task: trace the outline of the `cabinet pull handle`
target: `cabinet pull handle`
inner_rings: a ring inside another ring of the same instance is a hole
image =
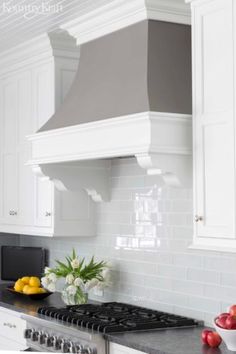
[[[11,329],[14,328],[16,328],[16,325],[15,324],[7,323],[6,324],[4,321],[3,326],[8,327]]]
[[[13,210],[10,210],[9,213],[10,216],[16,216],[17,215],[17,211]]]
[[[45,215],[46,217],[50,217],[51,216],[51,212],[46,211]]]
[[[203,217],[201,216],[195,215],[195,222],[203,221]]]

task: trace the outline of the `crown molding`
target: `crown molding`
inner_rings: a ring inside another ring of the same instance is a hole
[[[1,53],[0,60],[0,75],[3,74],[4,75],[11,71],[18,70],[27,65],[33,65],[36,63],[43,61],[48,61],[54,58],[63,58],[74,59],[78,61],[79,55],[79,48],[76,44],[76,40],[72,37],[66,32],[61,31],[59,32],[49,33],[45,33],[33,39],[34,40],[27,41],[6,51]]]
[[[138,22],[149,19],[184,24],[190,24],[191,22],[190,7],[183,2],[176,2],[176,0],[115,0],[105,5],[61,26],[62,29],[67,31],[77,40],[77,44],[82,44],[110,33]]]

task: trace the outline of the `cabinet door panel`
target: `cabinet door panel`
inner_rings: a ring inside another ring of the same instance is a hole
[[[3,211],[4,223],[14,224],[18,223],[19,212],[18,207],[18,170],[17,165],[18,167],[17,154],[4,154],[3,159]]]
[[[34,70],[33,75],[33,93],[34,97],[33,101],[34,117],[34,130],[36,131],[42,127],[55,112],[55,101],[54,94],[55,96],[54,79],[52,66],[51,62]]]
[[[0,336],[0,351],[13,351],[17,352],[18,351],[25,351],[27,349],[27,345],[23,345],[19,343],[15,342],[4,337]]]
[[[221,0],[200,6],[195,13],[194,39],[196,43],[195,50],[195,66],[194,77],[196,92],[194,99],[194,139],[195,201],[195,214],[204,219],[195,223],[195,236],[199,238],[210,238],[235,239],[235,171],[234,166],[235,162],[234,143],[235,145],[234,131],[233,74],[233,36],[232,13],[232,1],[226,0],[223,5]]]
[[[3,84],[3,118],[2,116],[3,122],[3,148],[6,153],[11,153],[16,151],[17,141],[17,113],[18,105],[17,88],[17,84],[16,80],[6,80]]]
[[[30,145],[26,138],[27,134],[33,133],[32,104],[31,75],[30,71],[26,71],[18,76],[17,80],[18,84],[18,122],[17,139],[18,143],[17,147],[18,159],[18,172],[19,210],[19,223],[23,226],[29,226],[34,224],[34,214],[33,210],[34,206],[34,176],[32,170],[29,166],[26,166],[27,161],[30,159]]]
[[[26,165],[27,162],[30,158],[30,151],[26,148],[27,149],[22,148],[18,154],[18,167],[19,171],[18,176],[18,183],[19,205],[19,223],[23,226],[29,226],[34,225],[34,205],[35,201],[34,188],[34,176],[31,167]]]
[[[18,82],[18,120],[17,141],[20,146],[26,146],[26,145],[30,147],[30,143],[27,140],[26,136],[33,133],[32,105],[32,93],[31,74],[29,70],[19,75],[17,82]]]
[[[54,196],[53,187],[54,189],[52,182],[51,182],[47,180],[43,180],[37,179],[36,182],[36,198],[37,202],[36,204],[35,223],[37,226],[46,227],[52,227],[52,220],[54,211],[53,208],[53,200]]]
[[[53,72],[51,63],[42,66],[34,70],[33,76],[34,98],[33,100],[34,104],[34,120],[35,122],[34,127],[35,131],[41,128],[47,121],[51,117],[55,110],[54,99],[54,95],[55,93]],[[53,203],[53,184],[48,180],[42,180],[35,176],[35,195],[36,201],[35,222],[36,226],[47,227],[52,227]]]
[[[26,339],[24,339],[24,332],[26,328],[26,321],[20,318],[19,316],[15,315],[14,311],[8,311],[4,309],[0,309],[0,335],[4,337],[17,342],[23,345],[27,344],[26,343]]]

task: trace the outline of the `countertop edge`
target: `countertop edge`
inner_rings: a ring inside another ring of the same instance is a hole
[[[170,353],[171,352],[161,351],[157,349],[152,350],[152,349],[146,347],[133,342],[132,343],[122,338],[116,337],[116,335],[115,334],[111,335],[107,334],[105,336],[104,334],[104,339],[110,342],[114,343],[133,349],[146,353],[151,354],[174,354],[174,352]]]

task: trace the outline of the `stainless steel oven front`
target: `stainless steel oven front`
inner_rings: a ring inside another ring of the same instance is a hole
[[[73,325],[58,323],[54,320],[46,320],[42,318],[27,315],[23,315],[22,317],[25,321],[26,319],[27,327],[25,331],[25,336],[29,350],[27,351],[51,352],[85,354],[106,354],[106,343],[102,335],[88,330],[80,329],[73,327]]]

